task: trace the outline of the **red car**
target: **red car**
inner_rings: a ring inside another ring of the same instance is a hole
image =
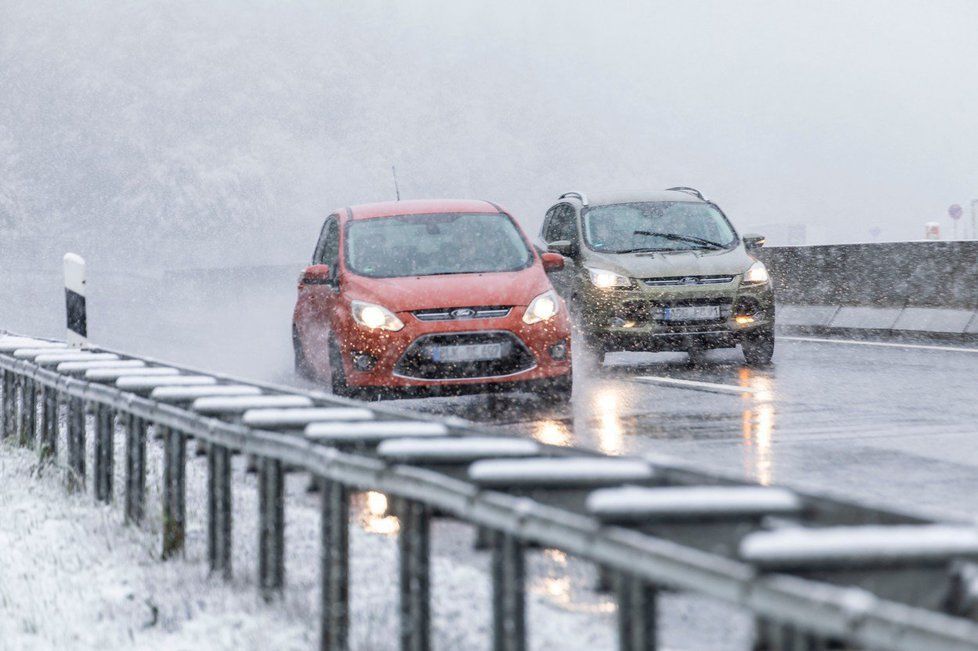
[[[292,327],[297,373],[330,384],[336,394],[377,393],[371,389],[425,389],[427,393],[457,393],[499,389],[530,390],[556,401],[568,401],[572,390],[570,324],[566,306],[554,290],[545,272],[563,268],[561,255],[536,251],[510,214],[492,202],[467,200],[425,200],[376,203],[340,209],[326,219],[310,265],[300,277]]]

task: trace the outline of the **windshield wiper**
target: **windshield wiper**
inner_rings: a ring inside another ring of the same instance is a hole
[[[649,231],[639,230],[632,233],[636,235],[656,236],[675,241],[681,241],[693,243],[716,249],[726,249],[725,245],[705,239],[692,236],[688,236],[672,233],[657,232]]]
[[[675,249],[665,248],[638,247],[634,248],[622,250],[616,250],[612,252],[618,254],[625,253],[639,253],[662,252],[672,251]]]

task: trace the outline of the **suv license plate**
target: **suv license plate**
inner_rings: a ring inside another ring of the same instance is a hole
[[[664,311],[664,320],[669,321],[682,321],[713,320],[718,319],[720,315],[720,310],[719,306],[713,305],[708,306],[694,306],[666,307]]]
[[[433,361],[440,362],[461,362],[495,360],[503,356],[502,343],[492,343],[490,344],[479,344],[444,346],[433,346],[429,348],[429,353]]]

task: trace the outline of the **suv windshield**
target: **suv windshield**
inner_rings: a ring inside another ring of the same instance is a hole
[[[534,258],[524,239],[509,217],[500,213],[438,213],[374,218],[349,223],[346,236],[346,266],[356,274],[373,277],[396,277],[510,271],[520,270],[529,266]]]
[[[589,247],[598,252],[617,253],[651,251],[672,251],[698,249],[727,249],[736,243],[736,235],[728,221],[717,208],[707,203],[693,202],[650,202],[640,203],[614,204],[592,207],[584,215],[583,221],[585,238]]]

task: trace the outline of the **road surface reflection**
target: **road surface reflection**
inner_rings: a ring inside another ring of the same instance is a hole
[[[774,466],[773,439],[775,423],[775,409],[773,403],[773,380],[768,376],[757,372],[745,366],[739,370],[739,385],[752,390],[752,393],[744,393],[742,399],[744,406],[742,413],[742,434],[745,469],[745,475],[754,479],[762,485],[770,485],[774,478]]]

